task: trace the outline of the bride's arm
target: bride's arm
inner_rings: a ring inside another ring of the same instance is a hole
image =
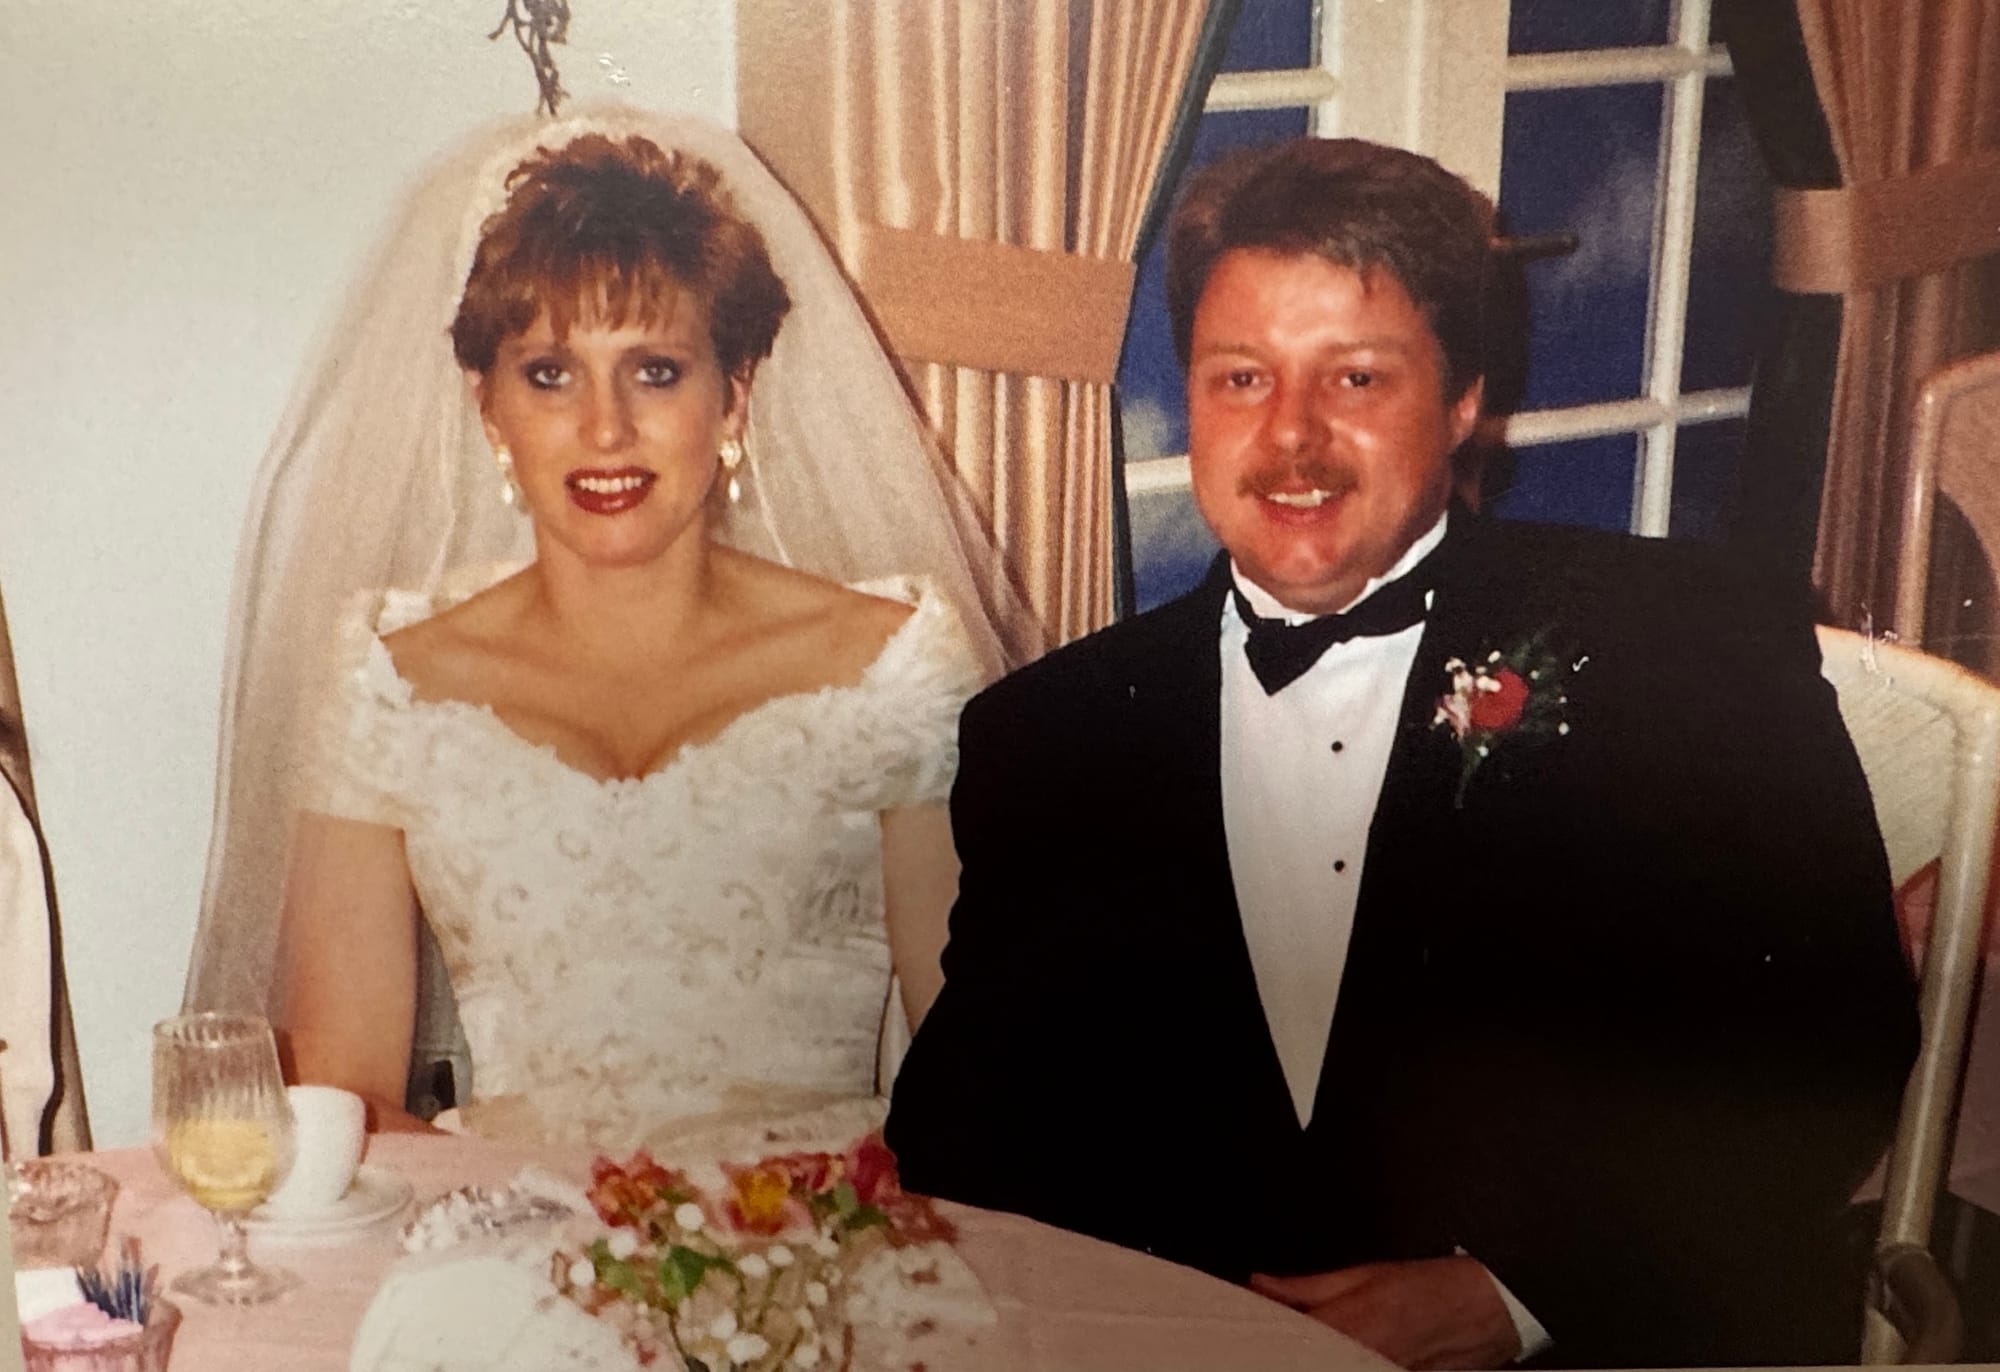
[[[942,986],[941,954],[946,941],[947,921],[958,890],[959,864],[952,841],[948,811],[943,803],[883,811],[881,821],[886,914],[892,962],[900,981],[905,1011],[912,1030],[920,1023]]]
[[[428,1129],[403,1109],[413,1033],[417,982],[417,902],[399,829],[389,826],[307,812],[300,817],[293,842],[286,888],[283,938],[286,1017],[297,1080],[351,1089],[367,1101],[377,1129]]]

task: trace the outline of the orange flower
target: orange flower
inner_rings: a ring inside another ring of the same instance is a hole
[[[761,1166],[734,1172],[732,1179],[734,1195],[729,1207],[731,1221],[738,1227],[753,1233],[774,1234],[780,1231],[791,1216],[791,1183],[786,1171],[777,1167]]]
[[[659,1165],[647,1152],[640,1151],[622,1166],[603,1157],[596,1159],[592,1166],[588,1198],[601,1219],[607,1224],[639,1226],[651,1210],[664,1203],[671,1204],[691,1193],[691,1187],[683,1175]]]

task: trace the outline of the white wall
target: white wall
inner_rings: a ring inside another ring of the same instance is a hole
[[[249,483],[310,343],[410,175],[454,136],[495,114],[532,109],[535,90],[525,59],[507,38],[487,43],[503,0],[15,0],[0,9],[0,572],[62,912],[88,1102],[100,1147],[143,1142],[148,1104],[148,1025],[176,1010],[199,900],[208,834],[227,594]],[[568,47],[556,50],[569,91],[734,119],[734,0],[577,0]]]

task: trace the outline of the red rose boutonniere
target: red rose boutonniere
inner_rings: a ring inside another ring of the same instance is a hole
[[[1474,666],[1455,656],[1444,664],[1451,685],[1439,700],[1433,725],[1450,729],[1461,751],[1461,772],[1454,796],[1454,808],[1462,808],[1471,777],[1499,744],[1515,736],[1561,736],[1570,732],[1566,716],[1568,678],[1584,665],[1585,658],[1571,663],[1545,649],[1538,633],[1510,651],[1495,650]]]

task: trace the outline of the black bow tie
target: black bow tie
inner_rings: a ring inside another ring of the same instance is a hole
[[[1232,586],[1237,612],[1250,631],[1244,648],[1248,661],[1267,694],[1275,694],[1309,670],[1332,645],[1360,637],[1392,635],[1424,620],[1431,583],[1427,567],[1421,565],[1410,573],[1383,586],[1348,611],[1321,616],[1295,626],[1257,615],[1239,588]]]

